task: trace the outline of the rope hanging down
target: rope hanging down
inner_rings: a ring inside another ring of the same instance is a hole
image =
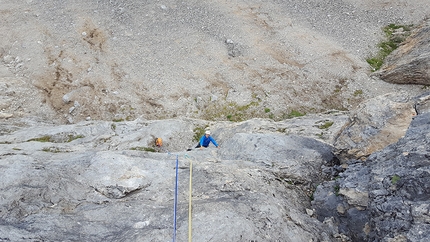
[[[173,242],[176,242],[176,223],[177,217],[176,219],[177,211],[177,207],[178,189],[178,155],[176,155],[176,172],[175,177],[176,175],[175,187],[174,204],[174,225],[173,238]]]
[[[192,161],[188,156],[188,155],[183,156],[188,159],[190,163],[190,168],[189,189],[189,209],[188,207],[189,212],[188,214],[189,218],[188,229],[188,241],[191,242],[192,240]],[[174,210],[174,221],[173,228],[174,226],[173,237],[173,242],[176,242],[177,219],[177,213],[178,193],[178,155],[176,155],[176,166],[175,179]]]
[[[188,217],[189,215],[188,232],[188,241],[191,242],[192,240],[192,160],[190,159],[188,159],[190,163],[190,169],[189,186],[189,206],[188,211],[189,209]],[[185,155],[185,157],[188,157],[188,155]]]

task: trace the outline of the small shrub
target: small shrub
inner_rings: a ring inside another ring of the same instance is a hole
[[[46,147],[42,149],[42,151],[47,152],[56,153],[60,153],[61,151],[59,148],[55,147]]]
[[[269,113],[271,110],[268,108],[266,108],[264,109],[265,113]]]
[[[148,147],[133,147],[129,149],[132,150],[145,151],[150,152],[157,152],[154,148]]]
[[[395,175],[391,178],[391,182],[394,186],[400,179],[400,177],[398,175]]]
[[[339,196],[340,186],[339,185],[335,185],[334,190],[335,195],[338,196]]]
[[[319,129],[326,129],[332,126],[334,122],[332,121],[326,121],[325,123],[318,126]]]
[[[373,71],[379,70],[383,63],[386,57],[400,45],[410,34],[411,29],[412,25],[407,26],[391,24],[383,28],[387,40],[382,42],[378,44],[379,50],[375,57],[365,59],[372,68],[372,72]],[[396,30],[403,28],[404,34],[399,34],[394,35]]]
[[[277,131],[283,133],[285,133],[287,130],[287,128],[278,128]]]
[[[363,91],[361,90],[356,90],[353,95],[356,96],[364,94],[363,93]]]
[[[51,140],[51,136],[42,136],[44,137],[35,138],[28,140],[28,142],[32,141],[43,142],[50,142]]]
[[[304,116],[305,115],[304,113],[300,113],[300,112],[296,110],[292,110],[287,116],[287,118],[291,118]]]
[[[84,137],[83,135],[79,135],[73,136],[75,135],[69,135],[68,137],[70,138],[66,141],[68,142],[72,142],[71,141],[81,138],[85,138]]]
[[[205,131],[205,127],[199,126],[197,128],[196,126],[193,130],[194,134],[193,139],[193,141],[197,141],[196,142],[200,140],[200,138],[204,135]]]

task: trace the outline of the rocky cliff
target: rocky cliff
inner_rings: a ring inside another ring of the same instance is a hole
[[[376,73],[379,77],[385,81],[392,83],[413,84],[430,85],[430,20],[426,20],[416,30],[410,38],[406,40],[403,44],[388,57],[385,62],[380,71]]]
[[[0,241],[172,241],[223,241],[429,241],[429,144],[430,96],[425,85],[401,85],[384,82],[378,77],[403,75],[402,79],[427,80],[428,46],[424,45],[428,31],[428,23],[421,25],[405,44],[386,61],[390,71],[385,68],[372,75],[364,59],[373,52],[378,41],[382,38],[380,28],[389,23],[421,23],[428,12],[429,0],[403,2],[339,0],[333,1],[218,1],[158,2],[116,1],[37,1],[0,2],[0,58],[0,170]],[[208,128],[222,148],[194,149],[200,135]],[[164,140],[162,148],[154,145],[156,136]],[[407,68],[415,65],[417,57],[424,64],[417,68]]]

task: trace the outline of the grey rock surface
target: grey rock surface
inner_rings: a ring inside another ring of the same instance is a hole
[[[429,182],[430,152],[429,148],[430,120],[430,112],[425,112],[414,117],[405,135],[397,142],[388,146],[380,151],[373,153],[365,162],[350,160],[348,166],[344,172],[340,172],[336,180],[324,183],[318,187],[314,195],[313,207],[319,220],[323,221],[328,217],[333,217],[334,223],[339,227],[339,232],[347,234],[355,241],[429,241],[429,202],[430,187]]]
[[[406,131],[409,126],[412,119],[416,114],[416,107],[426,103],[425,98],[421,101],[416,98],[408,98],[401,93],[391,93],[367,100],[359,105],[356,109],[351,111],[350,118],[339,134],[335,139],[334,145],[337,149],[337,154],[343,157],[353,159],[366,159],[369,155],[386,147],[386,146],[396,142],[405,135]]]
[[[410,84],[430,85],[430,20],[426,20],[401,46],[388,56],[380,70],[376,74],[383,80],[391,83]]]
[[[237,1],[83,1],[1,1],[0,4],[0,206],[0,241],[171,241],[174,229],[175,173],[178,172],[177,240],[186,241],[188,236],[188,212],[192,212],[192,238],[199,241],[429,241],[429,221],[428,146],[430,98],[425,86],[391,84],[371,75],[365,59],[377,52],[377,45],[383,38],[382,27],[391,24],[416,24],[428,17],[430,1],[341,0]],[[210,129],[221,148],[193,149],[204,129]],[[193,171],[192,209],[188,210],[190,171]],[[165,144],[160,148],[153,145],[156,137],[162,138]]]
[[[165,137],[174,132],[174,127],[185,129],[198,121],[165,120],[148,122],[140,121],[119,123],[92,121],[71,125],[57,126],[53,125],[22,127],[15,127],[13,131],[1,136],[0,163],[3,174],[0,185],[1,192],[0,209],[0,239],[9,241],[167,241],[172,239],[174,218],[175,162],[178,156],[178,178],[177,235],[178,242],[186,240],[188,235],[188,213],[190,168],[192,164],[192,236],[195,241],[312,241],[338,241],[341,236],[335,227],[309,216],[305,210],[310,207],[310,197],[313,189],[322,179],[319,173],[319,166],[332,162],[333,157],[331,145],[310,138],[280,133],[236,133],[226,140],[219,139],[222,149],[210,148],[203,150],[168,152],[148,152],[131,149],[135,147],[147,145],[147,139],[151,138],[148,131],[170,130]],[[175,139],[166,138],[164,143],[183,141],[185,136],[172,135]],[[247,122],[252,127],[252,120]]]

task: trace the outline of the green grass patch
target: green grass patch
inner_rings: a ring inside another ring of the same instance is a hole
[[[132,150],[145,151],[148,152],[157,152],[154,148],[148,147],[133,147],[129,149]]]
[[[51,136],[42,136],[42,137],[30,139],[31,140],[27,140],[28,142],[32,141],[43,142],[51,142]]]
[[[401,179],[400,176],[396,175],[394,175],[391,179],[391,183],[394,185]]]
[[[265,108],[264,111],[265,113],[269,113],[271,111],[270,108]]]
[[[84,138],[84,136],[82,135],[75,135],[77,136],[73,135],[68,135],[69,138],[68,138],[67,142],[71,142],[72,141],[80,138]]]
[[[353,95],[356,96],[364,94],[363,93],[363,91],[361,90],[356,90]]]
[[[61,151],[59,148],[55,147],[46,147],[42,149],[42,151],[47,152],[56,153],[60,153]]]
[[[202,113],[202,118],[208,120],[228,120],[234,122],[238,122],[243,121],[250,118],[256,117],[258,116],[258,112],[255,107],[258,107],[259,103],[257,101],[253,101],[245,105],[240,105],[235,102],[228,102],[224,104],[210,106],[205,109],[203,115]]]
[[[305,115],[305,113],[302,113],[296,110],[292,110],[287,116],[288,119],[296,117],[300,117]]]
[[[205,131],[205,127],[201,126],[198,126],[193,129],[194,134],[193,137],[193,141],[197,141],[196,142],[200,140],[200,138],[204,135]]]
[[[332,126],[334,122],[332,121],[326,121],[325,123],[318,126],[319,129],[326,129]]]
[[[382,41],[377,45],[379,49],[378,53],[373,57],[366,59],[367,63],[372,67],[372,71],[379,70],[383,63],[386,57],[393,51],[398,48],[398,46],[411,34],[412,25],[399,25],[391,24],[383,28],[383,30],[386,36],[386,40]],[[401,29],[403,29],[403,31],[396,32]]]
[[[339,196],[340,186],[339,185],[335,185],[334,188],[334,194],[337,196]]]

